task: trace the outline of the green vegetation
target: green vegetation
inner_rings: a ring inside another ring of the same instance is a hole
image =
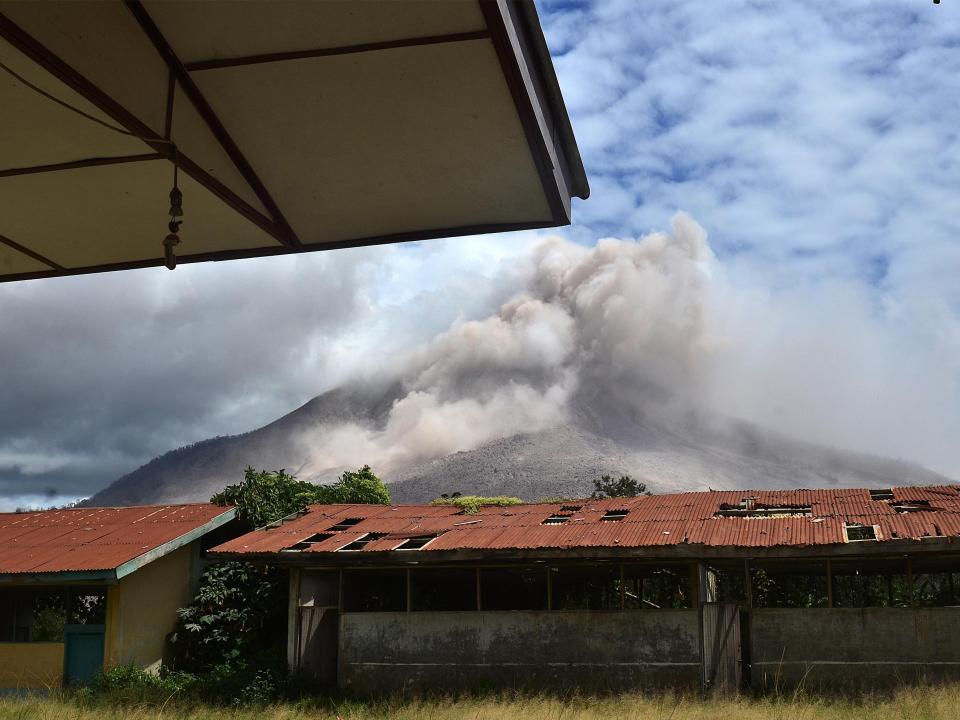
[[[355,503],[368,504],[391,504],[389,492],[384,484],[367,464],[355,472],[345,472],[332,485],[318,485],[297,479],[283,470],[275,471],[258,471],[248,466],[242,482],[227,487],[213,496],[211,502],[220,505],[236,504],[239,519],[251,528],[258,528],[305,509],[309,504]]]
[[[169,679],[162,692],[142,695],[130,694],[129,687],[116,689],[113,694],[94,699],[85,694],[48,698],[0,698],[0,720],[154,720],[159,717],[174,720],[315,720],[470,720],[577,720],[714,720],[731,717],[740,720],[941,720],[953,720],[960,705],[960,686],[903,688],[886,696],[835,698],[816,697],[806,694],[754,698],[706,699],[691,695],[655,694],[628,694],[600,697],[574,695],[566,697],[528,696],[517,694],[429,699],[393,698],[367,702],[332,697],[311,697],[252,708],[227,708],[211,706],[192,699],[190,690]]]
[[[593,481],[594,491],[590,498],[597,499],[631,497],[647,494],[646,485],[628,475],[621,476],[615,479],[608,475],[604,475]]]
[[[432,501],[433,505],[447,506],[446,505],[459,507],[466,514],[476,514],[482,506],[510,506],[522,504],[523,502],[520,498],[503,496],[486,497],[478,496],[466,496],[455,493],[454,495],[449,497],[443,496]]]

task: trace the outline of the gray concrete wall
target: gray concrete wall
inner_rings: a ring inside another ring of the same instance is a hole
[[[568,612],[345,613],[340,623],[339,684],[365,694],[400,690],[436,692],[453,689],[505,687],[611,689],[631,687],[697,687],[700,681],[699,622],[697,610],[663,610],[653,611],[597,613]]]
[[[823,609],[756,609],[752,611],[751,636],[752,683],[758,687],[778,687],[791,691],[799,685],[812,690],[825,687],[882,687],[928,680],[960,679],[960,608],[897,608]]]

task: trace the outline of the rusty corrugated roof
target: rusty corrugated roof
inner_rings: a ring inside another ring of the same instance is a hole
[[[120,508],[87,508],[11,513],[0,513],[0,574],[49,573],[113,570],[167,544],[190,535],[219,519],[226,521],[235,514],[233,509],[205,503],[201,504],[147,506]]]
[[[255,531],[214,548],[214,552],[226,554],[273,554],[288,549],[320,532],[330,535],[299,552],[318,554],[334,552],[371,532],[385,535],[369,542],[359,552],[392,551],[408,537],[438,535],[419,552],[470,549],[480,550],[645,547],[689,544],[716,547],[796,547],[847,543],[846,524],[876,525],[876,541],[960,536],[960,485],[896,488],[877,494],[866,489],[758,490],[700,492],[618,499],[584,500],[502,507],[488,506],[469,516],[454,507],[426,505],[381,506],[361,505],[314,505],[305,514],[278,527]],[[349,517],[362,519],[345,531],[330,530],[337,520]],[[604,521],[605,512],[616,509],[628,510],[623,520]],[[543,524],[546,519],[559,512],[570,517],[562,524]],[[745,512],[753,516],[725,517],[723,513]],[[565,506],[580,506],[579,510],[561,510]],[[757,515],[763,512],[776,514],[765,518]]]

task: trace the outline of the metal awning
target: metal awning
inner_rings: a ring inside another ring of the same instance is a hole
[[[162,265],[174,168],[185,211],[174,251],[181,264],[568,224],[571,196],[587,197],[589,188],[532,2],[387,0],[303,2],[59,1],[1,2],[0,15],[0,281]]]

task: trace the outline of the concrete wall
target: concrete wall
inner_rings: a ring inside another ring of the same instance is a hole
[[[191,599],[191,567],[193,548],[188,545],[150,563],[123,578],[108,590],[107,619],[104,660],[106,668],[122,665],[134,665],[153,671],[159,671],[166,646],[166,636],[174,630],[177,618],[175,610],[188,604]]]
[[[521,612],[347,613],[340,617],[339,684],[365,694],[399,690],[441,690],[482,687],[558,687],[609,688],[669,686],[694,687],[700,683],[699,622],[697,610],[665,610],[655,611],[595,613],[585,612]]]
[[[752,682],[757,687],[775,687],[791,690],[801,684],[810,689],[821,687],[888,686],[898,683],[914,683],[920,680],[960,679],[960,608],[899,608],[823,609],[754,609],[751,626]]]
[[[60,687],[62,682],[64,655],[64,643],[48,642],[41,643],[0,643],[0,690],[43,689],[51,689]]]

